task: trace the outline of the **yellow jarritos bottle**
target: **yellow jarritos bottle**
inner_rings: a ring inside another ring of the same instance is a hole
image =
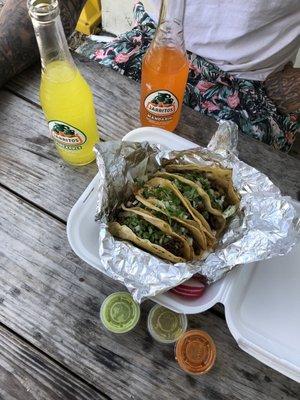
[[[42,72],[40,91],[41,105],[49,125],[50,132],[60,156],[68,163],[76,165],[85,165],[94,160],[95,156],[93,149],[94,144],[99,140],[92,93],[89,86],[76,67],[68,48],[59,13],[58,0],[28,0],[28,7],[34,28],[41,56]]]

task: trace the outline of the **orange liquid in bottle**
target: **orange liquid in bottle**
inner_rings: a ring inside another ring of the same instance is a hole
[[[144,57],[142,68],[141,96],[140,111],[140,118],[142,126],[156,126],[171,131],[175,129],[179,121],[189,68],[187,58],[185,52],[178,48],[155,46],[154,48],[150,48]]]

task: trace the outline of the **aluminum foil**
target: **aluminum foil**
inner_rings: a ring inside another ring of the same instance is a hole
[[[172,151],[155,144],[112,141],[97,144],[95,148],[99,173],[98,201],[96,219],[100,221],[99,242],[99,253],[102,272],[125,285],[138,302],[163,292],[185,281],[197,272],[207,277],[208,283],[216,282],[235,266],[289,253],[296,240],[296,232],[294,224],[295,211],[289,197],[282,197],[279,189],[261,172],[239,160],[237,153],[238,134],[236,125],[227,121],[220,121],[218,130],[212,138],[207,148],[199,147],[182,151]],[[197,163],[201,165],[220,165],[233,169],[233,183],[241,197],[240,210],[231,221],[216,250],[202,261],[173,264],[160,259],[142,250],[127,242],[116,239],[108,232],[107,222],[113,219],[115,209],[130,196],[133,181],[137,178],[146,180],[171,160],[175,163]]]

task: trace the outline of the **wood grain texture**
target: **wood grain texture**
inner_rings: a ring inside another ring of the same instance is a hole
[[[120,285],[88,266],[77,258],[69,247],[65,232],[65,225],[12,194],[8,190],[0,189],[0,293],[0,320],[13,330],[113,399],[162,400],[166,399],[237,400],[283,400],[299,399],[300,393],[299,385],[267,367],[239,349],[222,318],[208,312],[189,318],[190,328],[201,327],[211,334],[217,345],[218,353],[216,365],[210,373],[200,378],[189,377],[180,371],[174,359],[174,346],[160,345],[151,339],[146,330],[146,317],[151,303],[147,302],[142,305],[142,316],[139,325],[133,332],[123,335],[114,335],[106,331],[99,321],[99,308],[105,296],[117,290],[122,289]]]
[[[80,167],[72,167],[65,164],[57,154],[49,135],[42,113],[37,107],[5,91],[0,91],[0,182],[16,192],[59,218],[66,220],[69,210],[84,189],[95,175],[97,171],[96,164]]]
[[[0,399],[7,400],[56,400],[60,399],[71,400],[99,400],[108,398],[100,393],[69,373],[35,349],[27,343],[20,339],[2,326],[0,326]]]
[[[0,217],[0,319],[12,329],[113,399],[203,399],[214,400],[257,399],[262,400],[295,399],[300,397],[299,385],[270,369],[238,349],[222,317],[209,312],[190,318],[190,326],[206,329],[215,339],[219,352],[216,366],[211,373],[199,379],[188,377],[179,370],[173,358],[173,347],[160,345],[152,341],[146,332],[146,316],[150,306],[149,302],[142,305],[142,320],[137,329],[128,335],[117,336],[107,333],[100,324],[98,316],[100,305],[105,296],[121,288],[118,284],[89,267],[74,255],[67,242],[64,223],[73,204],[96,173],[96,164],[78,168],[65,165],[59,158],[50,139],[38,99],[39,69],[34,67],[15,78],[0,94],[0,182],[10,190],[0,189],[1,212]],[[94,63],[78,63],[95,94],[95,103],[102,139],[117,139],[138,126],[139,85],[132,81]],[[271,179],[280,186],[283,192],[295,197],[300,188],[299,179],[300,162],[286,155],[272,151],[266,146],[242,135],[239,145],[241,159],[268,174]],[[199,144],[206,144],[216,127],[215,121],[185,107],[177,133]],[[21,197],[38,206],[39,210],[16,196]]]
[[[88,61],[76,56],[77,64],[93,90],[96,110],[101,138],[105,140],[110,139],[118,139],[122,137],[129,131],[140,126],[139,115],[139,84],[107,68],[100,66],[94,62]],[[282,192],[296,198],[300,190],[299,174],[300,170],[300,160],[272,149],[268,146],[240,133],[238,149],[241,159],[266,174],[277,185],[281,188]],[[201,145],[206,145],[218,126],[212,118],[202,115],[184,105],[181,119],[175,133]],[[38,66],[26,71],[7,84],[8,89],[39,106],[38,92],[40,73]],[[33,125],[30,133],[35,139],[32,150],[47,155],[50,150],[50,157],[53,158],[53,145],[46,149],[38,142],[40,128],[46,133],[45,123],[41,111],[35,112],[41,115],[39,127]],[[281,171],[284,166],[284,175]]]

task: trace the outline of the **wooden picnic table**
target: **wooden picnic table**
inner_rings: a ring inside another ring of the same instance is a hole
[[[300,399],[300,388],[298,384],[261,363],[241,350],[227,328],[222,307],[218,305],[205,313],[189,317],[190,326],[205,329],[216,342],[218,354],[216,364],[212,371],[203,377],[195,378],[182,373],[174,359],[173,346],[161,345],[153,341],[146,331],[146,317],[152,302],[143,302],[141,322],[133,332],[123,335],[114,335],[106,331],[99,321],[99,309],[104,298],[112,292],[122,289],[121,285],[105,276],[82,261],[71,251],[66,234],[66,221],[71,208],[97,171],[95,163],[82,167],[72,167],[65,164],[58,156],[50,138],[38,98],[40,71],[38,65],[19,75],[0,91],[0,276],[0,400],[101,399],[162,400],[166,399],[215,400],[259,400]],[[130,79],[90,62],[79,61],[77,56],[77,64],[93,89],[101,140],[119,139],[129,131],[139,126],[139,85]],[[267,146],[241,135],[239,144],[240,158],[267,174],[286,194],[296,198],[300,188],[299,177],[300,161],[282,153],[274,152]],[[181,121],[176,133],[199,144],[206,144],[216,128],[215,121],[184,106]]]

